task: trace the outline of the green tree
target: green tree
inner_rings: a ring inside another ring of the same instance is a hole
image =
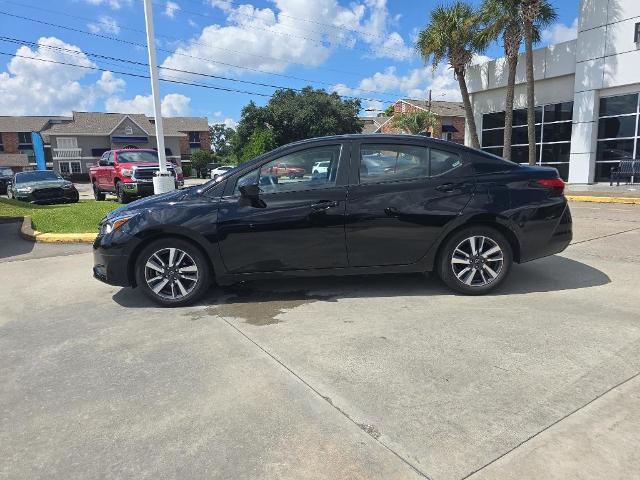
[[[276,148],[275,138],[271,130],[266,128],[264,129],[255,130],[251,135],[248,142],[243,146],[240,160],[244,162],[252,159],[275,148]]]
[[[384,116],[389,117],[393,116],[394,114],[394,107],[396,107],[392,104],[384,110]]]
[[[521,6],[522,20],[524,28],[525,56],[526,67],[527,97],[527,117],[529,149],[529,164],[534,166],[537,162],[536,153],[535,118],[535,95],[533,61],[533,45],[536,40],[536,25],[542,25],[547,24],[555,20],[557,16],[555,9],[545,0],[521,0]]]
[[[235,130],[222,123],[218,123],[209,126],[212,150],[221,158],[228,157],[231,153],[232,147],[231,143],[232,139],[235,134]]]
[[[267,136],[263,130],[269,130],[275,147],[299,140],[329,135],[335,135],[361,132],[363,125],[358,116],[361,105],[359,100],[343,99],[335,93],[330,94],[323,90],[306,87],[299,92],[289,89],[276,91],[265,107],[259,107],[253,101],[243,108],[233,144],[233,150],[240,159],[246,160],[245,146],[252,141],[252,136],[256,131],[261,132],[253,141],[264,140]]]
[[[430,128],[434,128],[437,123],[437,117],[433,112],[427,111],[416,111],[418,112],[413,112],[396,115],[391,121],[394,127],[398,128],[406,133],[414,134],[418,134],[423,132]]]
[[[416,47],[425,61],[430,61],[434,71],[443,60],[447,60],[458,82],[464,104],[466,121],[470,131],[472,146],[476,148],[480,148],[474,116],[466,81],[466,73],[475,53],[483,52],[486,46],[480,33],[481,27],[479,13],[470,5],[460,1],[448,6],[439,6],[432,10],[430,22],[425,29],[420,32],[417,42]]]
[[[485,25],[482,34],[484,43],[489,43],[501,38],[503,45],[508,72],[507,79],[507,88],[505,102],[505,124],[503,150],[503,158],[511,160],[511,153],[514,97],[516,74],[520,48],[525,34],[525,27],[522,12],[523,0],[485,0],[481,9],[481,15]],[[534,43],[539,41],[542,28],[555,19],[555,12],[548,2],[543,1],[541,7],[540,14],[533,26]]]
[[[192,169],[196,170],[198,176],[206,168],[207,164],[215,161],[215,157],[213,153],[208,151],[203,150],[199,150],[192,153],[190,158],[191,162]]]

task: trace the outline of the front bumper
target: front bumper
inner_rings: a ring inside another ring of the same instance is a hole
[[[108,235],[98,235],[93,245],[93,255],[94,259],[93,274],[94,278],[110,285],[126,287],[134,285],[134,280],[132,275],[133,271],[130,264],[131,254],[138,242],[136,238],[120,234],[118,243],[112,242]]]
[[[134,196],[149,196],[154,194],[154,190],[153,181],[142,181],[138,180],[132,182],[122,183],[123,190],[127,195]],[[176,180],[175,182],[176,190],[184,185],[184,181]]]
[[[64,203],[77,202],[79,199],[79,192],[75,189],[63,190],[59,194],[52,196],[42,197],[38,195],[37,190],[29,193],[20,193],[16,192],[14,193],[15,199],[35,204],[49,204]]]

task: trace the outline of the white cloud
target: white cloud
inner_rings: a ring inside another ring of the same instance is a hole
[[[413,69],[403,75],[399,75],[395,66],[391,66],[382,71],[361,80],[356,88],[350,88],[343,84],[334,85],[333,90],[341,95],[358,96],[366,95],[368,91],[374,90],[380,92],[400,92],[404,97],[427,100],[429,93],[432,89],[432,100],[460,101],[461,97],[458,84],[451,71],[446,65],[441,65],[435,71],[430,67]],[[367,110],[383,110],[381,101],[365,101],[362,106]]]
[[[24,58],[15,56],[9,61],[6,72],[0,72],[0,111],[9,112],[14,115],[57,115],[69,114],[73,110],[90,110],[98,100],[121,90],[124,86],[124,81],[115,77],[111,72],[103,72],[98,81],[92,82],[90,78],[96,74],[90,70]],[[71,63],[88,67],[96,65],[77,47],[54,37],[41,37],[37,42],[42,45],[56,47],[51,49],[41,46],[34,50],[26,46],[17,48],[16,55],[43,60]],[[90,79],[89,84],[82,84],[81,80]]]
[[[109,7],[114,10],[118,10],[124,6],[128,6],[132,4],[132,0],[86,0],[86,2],[92,5],[98,6],[105,5]]]
[[[239,122],[234,119],[229,117],[225,117],[222,111],[217,111],[213,113],[213,117],[211,120],[211,124],[218,124],[222,123],[227,127],[231,128],[235,130]]]
[[[116,96],[108,98],[105,103],[106,110],[111,112],[134,113],[143,113],[147,115],[153,115],[153,100],[151,96],[136,95],[133,99],[123,99]],[[173,93],[165,96],[161,102],[162,116],[186,116],[190,114],[190,105],[191,99],[185,95]]]
[[[543,42],[547,44],[556,44],[575,39],[577,38],[577,28],[578,20],[576,17],[570,26],[559,23],[553,25],[547,29],[543,30],[541,37]]]
[[[227,25],[209,25],[203,28],[199,36],[179,47],[163,62],[165,67],[215,74],[225,72],[234,68],[220,63],[240,65],[248,68],[281,72],[292,63],[313,67],[321,65],[331,54],[337,44],[351,46],[358,43],[368,47],[372,57],[386,57],[402,60],[412,57],[413,52],[398,32],[390,32],[389,28],[396,20],[390,16],[385,0],[363,0],[359,3],[354,2],[347,7],[341,6],[337,0],[273,0],[275,8],[258,8],[248,4],[238,6],[227,0],[207,0],[211,5],[222,10],[227,16]]]
[[[173,1],[167,1],[164,13],[167,17],[174,18],[175,14],[175,12],[181,9],[180,5]]]
[[[105,15],[101,15],[98,22],[92,23],[87,24],[87,26],[92,33],[98,33],[103,32],[112,34],[116,35],[120,33],[120,27],[117,21],[113,18],[109,16]]]

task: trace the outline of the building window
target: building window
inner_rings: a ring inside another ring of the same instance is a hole
[[[0,133],[0,152],[3,152],[4,150],[3,140],[2,137],[2,133]]]
[[[543,105],[535,108],[535,115],[536,156],[538,165],[546,165],[556,168],[564,179],[568,179],[570,145],[572,132],[573,102]],[[482,132],[482,150],[502,157],[504,136],[505,112],[496,112],[483,115]],[[528,142],[527,109],[518,109],[513,111],[513,118],[511,160],[517,163],[528,163]]]
[[[630,159],[640,160],[640,94],[631,94],[612,97],[600,98],[600,107],[595,172],[595,182],[608,181],[611,176],[611,169],[617,165],[621,160]]]
[[[64,162],[59,162],[59,170],[62,175],[81,174],[81,165],[79,161],[66,161]]]
[[[19,144],[27,144],[31,145],[32,143],[31,132],[18,132],[18,138]]]
[[[200,132],[190,132],[189,131],[188,136],[190,151],[192,153],[201,149],[200,134]]]
[[[128,125],[126,125],[124,131],[126,135],[133,135],[133,130],[132,126]]]

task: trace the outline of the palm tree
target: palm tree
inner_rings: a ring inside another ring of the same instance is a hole
[[[505,124],[503,150],[503,158],[510,160],[511,156],[514,92],[519,52],[525,33],[522,11],[523,0],[485,0],[481,9],[482,16],[485,26],[481,34],[484,42],[488,44],[497,39],[502,38],[508,72],[507,77],[507,87],[505,103]],[[546,0],[541,3],[541,8],[539,17],[533,25],[533,42],[539,42],[542,27],[552,22],[556,14]]]
[[[418,134],[434,127],[437,123],[437,117],[433,112],[427,111],[416,111],[418,112],[413,112],[396,115],[392,120],[392,125],[406,133],[414,134]]]
[[[536,29],[555,20],[557,16],[555,9],[551,6],[547,0],[521,0],[521,12],[524,31],[526,71],[527,93],[527,116],[529,151],[529,164],[534,166],[537,162],[536,153],[535,118],[535,95],[533,61],[533,45],[536,40]]]
[[[470,130],[472,147],[480,148],[473,111],[466,82],[467,69],[473,59],[473,55],[483,50],[485,45],[480,35],[480,18],[478,12],[469,4],[462,2],[457,2],[449,6],[439,6],[432,10],[430,22],[425,29],[420,32],[417,42],[416,47],[425,61],[430,61],[434,70],[446,58],[459,84],[465,110],[466,120]]]

